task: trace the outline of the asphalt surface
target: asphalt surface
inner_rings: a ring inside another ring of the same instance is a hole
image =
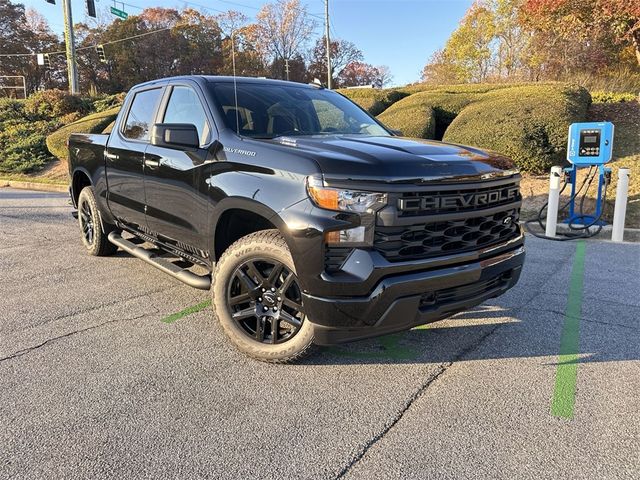
[[[640,244],[586,243],[575,400],[572,419],[553,416],[551,406],[576,244],[529,239],[526,266],[518,286],[502,297],[453,318],[395,336],[322,350],[299,366],[273,366],[249,360],[229,346],[209,307],[166,324],[161,320],[208,299],[208,293],[191,289],[123,252],[108,258],[91,258],[83,250],[65,195],[1,189],[0,195],[0,479],[9,478],[394,478],[640,478]]]

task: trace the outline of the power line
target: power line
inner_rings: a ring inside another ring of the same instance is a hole
[[[139,38],[169,30],[181,26],[191,26],[187,23],[181,24],[179,23],[171,27],[168,27],[147,32],[120,39],[98,43],[86,46],[78,47],[74,50],[78,51],[91,49],[95,49],[99,45],[105,46]],[[59,51],[47,52],[23,53],[0,53],[0,58],[13,57],[22,57],[35,56],[39,53],[45,53],[49,55],[56,55],[66,53],[66,50],[57,50]],[[182,3],[203,9],[220,13],[228,13],[225,11],[188,1],[183,1]],[[224,3],[260,10],[258,7],[252,7],[234,2],[218,0]],[[118,1],[119,4],[143,10],[145,8],[125,2]],[[311,16],[316,16],[306,13]]]
[[[179,23],[173,26],[142,33],[137,35],[132,36],[114,40],[76,48],[76,51],[84,50],[93,49],[99,45],[105,46],[106,45],[114,44],[138,38],[173,29],[174,28],[182,26],[190,26],[190,24],[179,24]],[[50,55],[62,54],[66,52],[65,50],[58,50],[60,51],[48,52],[28,53],[0,54],[0,57],[27,56],[33,56],[39,53],[46,53]]]

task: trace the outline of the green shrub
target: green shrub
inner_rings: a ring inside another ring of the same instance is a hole
[[[566,137],[569,124],[585,120],[591,100],[589,93],[583,87],[562,85],[527,85],[488,92],[475,102],[464,108],[447,129],[444,136],[445,141],[469,145],[494,150],[511,157],[522,170],[537,173],[547,171],[552,165],[566,163]]]
[[[123,104],[126,93],[119,93],[117,94],[107,95],[96,97],[92,99],[92,103],[93,111],[97,112],[101,112]]]
[[[16,120],[24,118],[24,100],[20,100],[8,98],[0,98],[0,124],[8,120]]]
[[[591,95],[593,103],[615,103],[637,101],[640,97],[640,95],[638,94],[627,92],[596,91],[592,91]]]
[[[468,105],[482,97],[482,92],[467,91],[457,88],[445,88],[435,90],[423,91],[412,95],[408,98],[403,99],[398,105],[404,102],[419,102],[429,106],[433,109],[435,118],[435,127],[433,137],[428,138],[442,139],[446,130],[456,116]]]
[[[49,150],[54,156],[63,161],[68,161],[68,152],[66,143],[72,133],[100,133],[115,120],[120,107],[118,106],[107,110],[92,114],[64,126],[50,135],[46,139],[46,144]]]
[[[383,90],[364,88],[356,89],[342,89],[337,91],[342,94],[366,110],[372,115],[377,115],[381,113],[391,105],[408,95],[397,90]]]
[[[436,122],[434,111],[430,103],[417,95],[413,95],[395,103],[377,117],[381,122],[390,128],[400,130],[404,136],[418,138],[425,138],[430,139],[434,138]]]
[[[29,173],[39,170],[53,158],[46,148],[45,139],[46,134],[59,126],[59,122],[42,120],[36,121],[7,120],[3,122],[0,131],[0,173]]]
[[[88,113],[91,108],[90,102],[86,99],[73,95],[61,90],[54,89],[50,90],[45,90],[34,93],[25,100],[24,109],[26,114],[31,118],[37,120],[51,120],[73,112]]]

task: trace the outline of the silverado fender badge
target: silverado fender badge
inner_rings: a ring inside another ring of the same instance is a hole
[[[224,147],[223,150],[225,152],[254,157],[256,156],[256,152],[254,151],[236,148],[230,147]]]

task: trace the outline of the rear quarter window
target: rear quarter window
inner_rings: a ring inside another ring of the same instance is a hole
[[[123,136],[133,140],[148,141],[150,131],[159,100],[160,100],[162,89],[157,87],[156,89],[146,90],[136,93],[134,97],[122,130]]]

